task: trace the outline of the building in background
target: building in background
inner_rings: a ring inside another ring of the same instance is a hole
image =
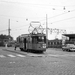
[[[48,48],[62,48],[62,40],[56,39],[52,40],[48,40]]]

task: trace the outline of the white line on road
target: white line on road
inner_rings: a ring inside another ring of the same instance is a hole
[[[15,56],[10,54],[6,56],[13,57],[17,57]]]
[[[75,57],[75,54],[52,54],[44,55],[40,54],[42,55],[36,54],[28,54],[28,56],[35,57],[69,57],[67,56],[71,57]],[[10,54],[6,55],[0,55],[0,58],[3,58],[8,56],[11,57],[27,57],[25,55],[17,54],[15,55]]]
[[[24,55],[17,54],[16,56],[23,57],[27,57]]]
[[[64,55],[60,54],[62,55],[59,54],[55,55],[57,54],[53,55],[55,54],[49,54],[51,55],[46,55],[48,56],[59,57],[66,57],[71,56],[75,56],[74,54],[68,55],[70,54],[62,54]]]

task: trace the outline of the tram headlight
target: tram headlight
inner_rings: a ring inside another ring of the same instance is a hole
[[[46,48],[46,44],[43,44],[43,48]]]

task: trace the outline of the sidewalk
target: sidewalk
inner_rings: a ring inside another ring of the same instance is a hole
[[[12,50],[13,51],[18,51],[19,50],[20,51],[19,47],[18,49],[17,47],[16,50],[13,50],[16,48],[13,47],[3,47],[2,49]]]
[[[15,47],[6,47],[8,48],[3,47],[2,49],[5,51],[6,51],[19,54],[25,55],[29,54],[26,52],[20,51],[19,47],[18,49],[17,47],[15,51],[14,48]]]

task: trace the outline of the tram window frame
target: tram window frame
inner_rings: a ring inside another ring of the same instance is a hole
[[[19,37],[19,43],[23,43],[24,39],[22,36],[20,39]]]
[[[46,36],[37,36],[37,42],[42,42],[46,43]],[[40,37],[40,38],[39,39],[39,37]]]

